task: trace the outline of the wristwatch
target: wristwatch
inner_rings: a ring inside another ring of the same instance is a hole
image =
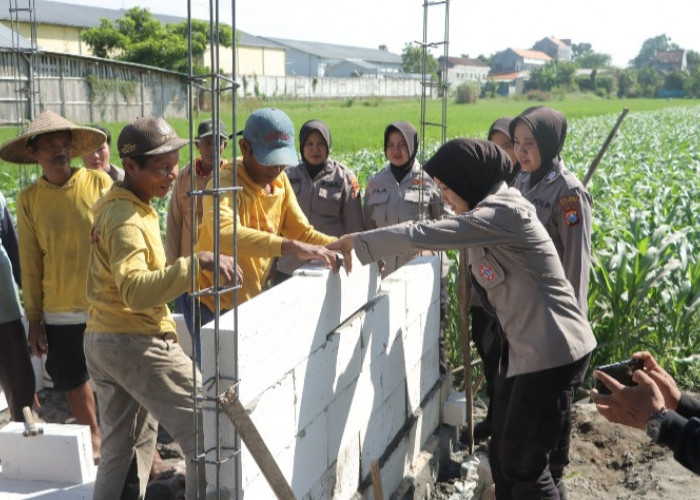
[[[662,423],[668,410],[667,408],[663,407],[662,409],[652,414],[648,419],[646,423],[646,433],[654,442],[658,442],[661,426]]]

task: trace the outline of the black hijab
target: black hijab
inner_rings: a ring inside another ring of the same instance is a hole
[[[425,164],[423,168],[432,178],[437,177],[448,187],[467,202],[471,210],[485,198],[494,185],[509,178],[513,168],[512,161],[505,151],[490,141],[460,138],[449,141],[442,146],[438,150]]]
[[[299,132],[299,144],[302,162],[308,171],[312,179],[322,170],[329,160],[331,145],[331,134],[326,124],[320,120],[309,120],[302,125]],[[323,137],[327,145],[328,153],[323,162],[319,165],[312,165],[304,158],[304,143],[309,134],[314,131],[318,131]]]
[[[396,121],[389,124],[384,131],[384,151],[386,157],[386,152],[389,134],[394,131],[398,131],[404,139],[408,148],[409,158],[407,162],[402,165],[395,165],[390,163],[392,171],[398,182],[412,169],[418,149],[418,134],[417,130],[411,123],[404,121]]]
[[[510,125],[513,120],[512,117],[507,116],[500,118],[493,122],[488,132],[487,139],[491,140],[492,135],[496,132],[500,132],[511,138]]]
[[[567,122],[564,114],[556,110],[542,106],[527,108],[512,121],[509,128],[511,138],[514,139],[514,133],[516,125],[521,122],[530,129],[538,146],[542,162],[540,168],[531,173],[531,186],[533,186],[561,160],[560,156],[567,134]]]

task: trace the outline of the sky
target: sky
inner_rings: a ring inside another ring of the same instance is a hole
[[[487,56],[508,48],[529,48],[537,41],[548,36],[571,40],[575,43],[590,43],[594,51],[609,54],[614,65],[624,67],[638,54],[644,40],[663,34],[683,48],[700,52],[700,0],[577,0],[509,0],[491,1],[451,0],[449,8],[449,55],[475,57],[482,54]],[[236,28],[253,35],[375,48],[383,43],[392,52],[400,54],[406,43],[423,40],[424,0],[237,0],[236,5]],[[147,7],[153,12],[187,17],[187,0],[60,0],[64,2],[114,8]],[[433,5],[428,8],[427,42],[442,42],[445,38],[445,6]],[[206,0],[191,0],[192,17],[209,20],[210,1]],[[231,23],[232,3],[220,2],[219,18],[221,22]],[[437,57],[444,52],[441,47],[433,52]]]

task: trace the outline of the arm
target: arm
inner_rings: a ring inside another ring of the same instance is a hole
[[[168,204],[166,223],[166,237],[165,242],[166,264],[171,265],[180,255],[180,245],[182,236],[183,218],[183,213],[179,201],[179,190],[181,187],[180,176],[178,176]]]
[[[12,219],[7,207],[6,205],[3,209],[2,222],[0,228],[0,238],[9,258],[12,268],[13,277],[19,288],[21,288],[21,270],[19,258],[19,253],[17,233],[12,223]]]
[[[358,181],[354,175],[348,171],[346,177],[344,196],[343,217],[344,233],[351,233],[363,231],[364,229],[363,213],[361,199],[361,193]]]
[[[42,290],[43,268],[43,252],[39,242],[37,234],[30,216],[29,205],[26,192],[20,192],[17,201],[17,213],[19,244],[19,252],[21,268],[21,279],[23,286],[23,297],[25,312],[28,322],[41,322],[43,317],[43,295]]]
[[[563,247],[562,265],[566,276],[573,288],[578,302],[583,311],[588,311],[587,299],[591,257],[591,229],[592,219],[590,195],[582,189],[572,188],[558,199],[555,206],[558,231]]]

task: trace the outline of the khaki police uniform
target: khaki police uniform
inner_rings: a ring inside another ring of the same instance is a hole
[[[312,179],[307,169],[303,163],[285,170],[287,176],[296,196],[299,205],[311,224],[316,230],[328,235],[339,237],[345,234],[363,231],[364,227],[362,211],[360,187],[355,175],[343,164],[334,160],[328,160],[318,174]],[[283,255],[278,259],[277,270],[286,274],[290,274],[304,263],[299,258],[293,255]]]
[[[546,228],[556,248],[567,278],[572,285],[581,309],[587,317],[588,307],[587,299],[591,258],[592,197],[575,175],[566,169],[560,160],[534,187],[530,186],[531,173],[520,171],[512,185],[521,192],[525,198],[535,206],[538,218]]]
[[[408,221],[417,221],[420,213],[426,219],[436,219],[442,216],[443,210],[439,190],[434,182],[427,174],[423,173],[419,163],[415,161],[410,173],[406,174],[401,181],[397,182],[389,164],[369,179],[366,188],[363,208],[365,228],[370,229],[380,228]],[[389,274],[421,253],[419,252],[405,252],[401,249],[402,253],[383,256],[384,269],[382,273],[383,277]],[[423,187],[421,200],[421,182]]]
[[[476,282],[484,289],[489,302],[495,311],[508,344],[508,377],[549,369],[577,361],[592,351],[596,343],[591,327],[578,305],[571,285],[566,278],[556,250],[548,234],[536,217],[535,208],[513,188],[508,188],[501,181],[475,209],[463,215],[446,217],[441,220],[402,224],[393,228],[362,233],[354,237],[354,249],[360,261],[365,263],[405,251],[442,250],[468,247],[471,272]]]

